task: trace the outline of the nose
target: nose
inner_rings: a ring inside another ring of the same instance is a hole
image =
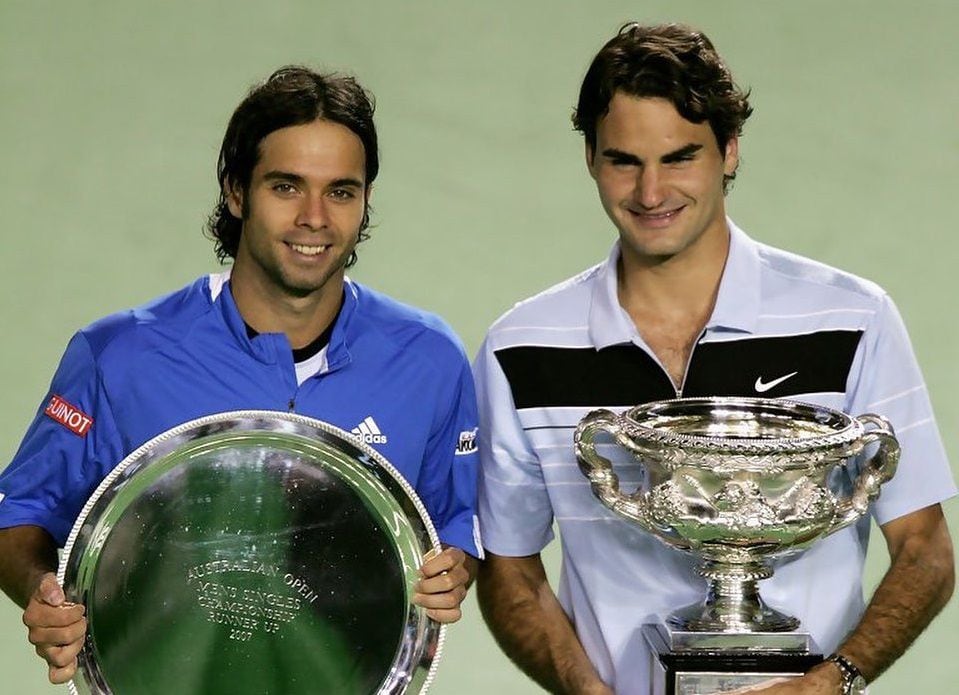
[[[303,197],[297,214],[296,225],[314,231],[324,228],[327,224],[328,220],[327,202],[323,196],[310,194]]]
[[[644,166],[638,171],[634,198],[644,209],[654,209],[660,206],[666,199],[666,191],[661,173],[655,166]]]

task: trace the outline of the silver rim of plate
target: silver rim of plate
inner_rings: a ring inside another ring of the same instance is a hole
[[[96,694],[129,695],[112,690],[97,658],[97,646],[93,637],[98,613],[89,611],[102,550],[109,544],[111,534],[138,497],[167,474],[183,470],[193,457],[238,446],[275,446],[299,456],[312,456],[317,467],[357,496],[373,520],[391,532],[400,574],[406,583],[402,623],[393,659],[378,688],[371,691],[380,694],[402,693],[416,688],[424,694],[433,681],[445,640],[445,627],[431,620],[422,609],[410,603],[417,570],[427,553],[440,550],[439,538],[425,508],[412,486],[380,453],[354,435],[325,422],[297,414],[277,411],[248,410],[224,412],[189,421],[158,435],[131,453],[103,479],[82,509],[64,545],[58,576],[69,600],[87,604],[90,623],[77,674],[68,689],[75,695]],[[250,566],[233,565],[230,570],[249,572]]]

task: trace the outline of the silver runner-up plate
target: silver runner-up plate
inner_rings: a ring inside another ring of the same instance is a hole
[[[411,601],[418,571],[427,553],[440,548],[435,529],[412,487],[379,453],[351,434],[321,421],[290,413],[238,410],[187,422],[158,436],[129,455],[102,481],[79,515],[64,549],[59,578],[69,601],[85,604],[88,630],[71,693],[126,695],[275,695],[311,693],[349,694],[426,692],[441,655],[444,630]]]

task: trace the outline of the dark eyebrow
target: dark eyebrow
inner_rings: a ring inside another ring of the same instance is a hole
[[[687,158],[691,155],[702,149],[704,145],[691,143],[674,151],[661,156],[660,161],[665,164],[677,162]]]
[[[673,163],[684,159],[695,153],[703,148],[702,144],[690,143],[680,148],[667,153],[660,157],[660,161],[665,164]],[[642,165],[642,160],[635,155],[615,148],[609,148],[602,151],[603,156],[620,164],[638,165]]]
[[[305,181],[303,177],[293,173],[276,170],[272,170],[265,173],[263,176],[263,181],[281,181],[290,183],[301,184]]]
[[[639,165],[642,163],[639,158],[632,154],[615,148],[608,148],[602,151],[602,155],[607,158],[613,160],[617,163],[635,165]]]
[[[272,170],[267,172],[263,176],[263,180],[269,182],[279,181],[299,185],[305,184],[305,178],[297,174],[292,173],[279,170]],[[329,182],[328,187],[333,188],[341,188],[345,187],[354,188],[363,188],[364,185],[362,181],[351,177],[342,177]]]
[[[355,188],[363,188],[364,185],[362,181],[348,177],[336,179],[329,183],[330,188],[348,187]]]

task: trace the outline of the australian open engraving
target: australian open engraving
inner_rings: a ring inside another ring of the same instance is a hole
[[[243,558],[239,559],[221,559],[200,564],[190,568],[187,573],[187,584],[197,579],[227,572],[243,572],[273,577],[279,573],[278,568],[274,565],[254,559]]]
[[[197,605],[203,610],[207,621],[232,628],[228,638],[239,641],[249,641],[256,633],[277,634],[283,625],[294,620],[303,608],[313,603],[318,595],[304,580],[290,573],[282,574],[276,565],[253,559],[221,559],[200,564],[189,568],[186,574],[186,581],[196,592]]]
[[[311,604],[317,599],[317,594],[304,580],[289,573],[284,575],[284,582],[292,589],[300,594],[306,602]]]

